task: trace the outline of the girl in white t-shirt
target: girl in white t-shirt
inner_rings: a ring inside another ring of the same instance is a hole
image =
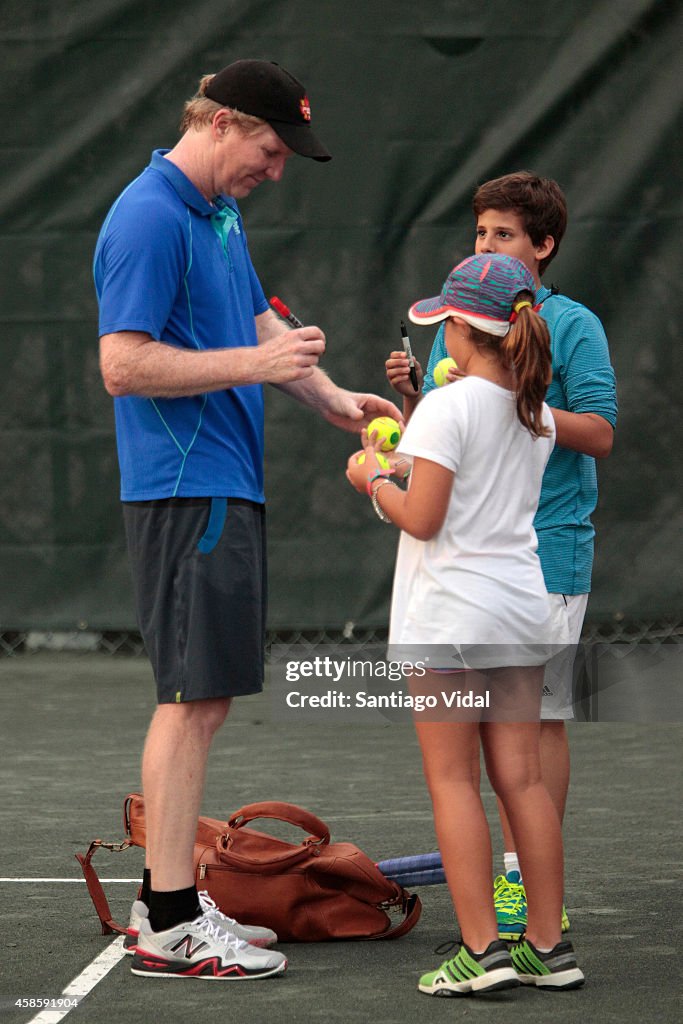
[[[454,267],[438,297],[417,302],[409,311],[413,322],[431,324],[445,319],[445,344],[465,377],[456,384],[428,394],[415,410],[397,451],[413,463],[408,490],[400,489],[376,461],[377,439],[362,435],[366,460],[359,466],[357,452],[348,462],[347,477],[359,492],[367,491],[379,516],[402,529],[391,601],[390,655],[414,666],[409,682],[412,695],[431,696],[438,707],[414,712],[443,864],[462,934],[454,957],[420,979],[419,990],[432,995],[453,995],[529,984],[556,989],[576,987],[584,980],[569,942],[560,940],[563,895],[562,840],[558,815],[540,777],[539,715],[544,663],[549,658],[550,610],[533,527],[543,473],[554,444],[554,421],[543,400],[551,374],[549,335],[544,321],[533,308],[535,285],[529,270],[518,260],[501,254],[480,254]],[[499,938],[491,888],[492,861],[490,833],[479,791],[480,743],[491,783],[506,808],[517,842],[528,900],[528,930],[510,950]]]

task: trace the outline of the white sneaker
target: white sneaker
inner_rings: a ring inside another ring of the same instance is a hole
[[[147,919],[149,911],[147,905],[143,902],[136,899],[133,904],[131,909],[128,927],[124,936],[123,947],[126,954],[131,955],[135,953],[138,937],[140,923],[143,919]]]
[[[182,923],[170,929],[153,933],[146,917],[140,920],[137,944],[131,969],[135,975],[150,977],[193,977],[218,980],[239,980],[258,979],[283,973],[287,966],[287,958],[277,951],[261,949],[244,942],[218,925],[213,915],[204,913],[195,920]]]
[[[256,947],[265,948],[277,943],[277,934],[269,928],[252,925],[244,925],[222,913],[207,891],[202,891],[198,894],[202,911],[206,914],[213,917],[218,925],[225,930],[231,932],[244,942]],[[140,900],[135,900],[132,906],[127,930],[124,937],[123,948],[128,955],[134,954],[137,943],[140,921],[148,918],[148,906]]]
[[[221,911],[215,902],[209,895],[208,891],[200,891],[198,894],[201,907],[205,914],[211,915],[222,928],[233,933],[240,939],[255,947],[264,948],[277,943],[277,934],[271,929],[262,926],[241,924]]]

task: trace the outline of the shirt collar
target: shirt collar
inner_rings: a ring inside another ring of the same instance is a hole
[[[537,304],[543,303],[552,293],[551,289],[541,285],[537,291],[535,296]]]
[[[151,161],[149,166],[164,176],[177,193],[184,203],[202,215],[209,216],[216,213],[216,208],[207,201],[192,182],[175,164],[164,157],[171,150],[165,149],[153,150]]]

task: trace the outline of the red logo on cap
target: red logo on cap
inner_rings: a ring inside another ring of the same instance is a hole
[[[310,103],[307,96],[300,99],[300,109],[302,117],[307,121],[311,121],[311,114]]]

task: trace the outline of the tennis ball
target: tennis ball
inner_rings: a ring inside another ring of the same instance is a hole
[[[385,452],[392,450],[397,446],[401,436],[401,432],[400,427],[396,420],[388,416],[374,418],[368,425],[367,430],[368,436],[372,439],[373,432],[377,434],[377,439],[381,439],[381,450]]]
[[[379,452],[375,452],[376,456],[379,465],[381,469],[386,470],[390,470],[390,464],[387,458]],[[365,461],[366,457],[365,452],[358,458],[357,463],[359,465],[363,465]]]
[[[457,368],[457,364],[455,360],[449,356],[439,361],[436,365],[434,369],[433,375],[435,383],[439,387],[449,383],[448,376],[448,371],[452,368]]]

